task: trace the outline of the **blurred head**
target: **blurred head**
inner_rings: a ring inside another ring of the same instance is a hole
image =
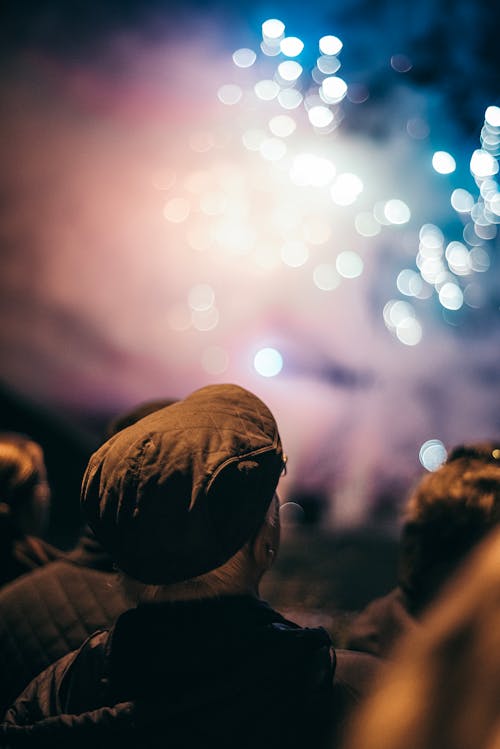
[[[118,567],[131,578],[147,585],[170,585],[195,579],[217,570],[221,581],[227,574],[226,562],[234,569],[242,564],[252,579],[260,579],[269,558],[276,554],[274,510],[268,515],[285,460],[276,422],[268,408],[257,396],[236,385],[212,385],[196,391],[185,399],[153,413],[117,433],[92,456],[82,484],[82,503],[89,524],[103,546],[113,557]]]
[[[110,421],[107,426],[105,437],[106,441],[120,431],[135,423],[146,416],[170,405],[176,402],[176,399],[166,398],[141,402],[129,410],[121,413]]]
[[[351,736],[344,749],[476,749],[498,749],[500,742],[500,529],[496,528],[483,542],[463,566],[422,620],[422,626],[415,630],[400,644],[372,696],[360,713],[356,713]]]
[[[23,533],[30,534],[38,534],[42,532],[45,524],[50,498],[43,453],[42,449],[38,443],[23,435],[15,433],[0,433],[0,517],[9,523],[11,527]]]
[[[437,470],[424,476],[410,497],[406,509],[401,544],[399,578],[416,613],[429,602],[467,554],[500,520],[500,450],[495,443],[479,443],[475,445],[461,445],[452,450],[446,462]]]

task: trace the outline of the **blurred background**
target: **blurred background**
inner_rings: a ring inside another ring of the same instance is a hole
[[[356,584],[336,593],[341,605],[353,609],[391,584],[400,506],[419,474],[437,467],[453,444],[498,436],[500,429],[500,290],[498,249],[500,124],[498,10],[489,0],[343,0],[337,3],[227,2],[14,2],[7,0],[1,12],[1,322],[0,331],[1,428],[27,432],[44,445],[54,497],[50,538],[69,546],[79,527],[78,490],[84,466],[113,416],[149,398],[181,398],[196,388],[212,382],[237,382],[264,398],[277,417],[290,464],[282,489],[288,533],[298,541],[282,559],[280,586],[311,544],[312,529],[330,544],[325,579],[342,578],[343,565],[356,570]],[[311,582],[302,580],[302,599]],[[352,556],[360,544],[367,554]]]

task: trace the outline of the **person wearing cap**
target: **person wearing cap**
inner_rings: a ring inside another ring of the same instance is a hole
[[[259,598],[259,581],[273,563],[279,547],[279,508],[276,489],[286,461],[275,419],[265,404],[252,393],[236,385],[210,385],[196,391],[183,400],[150,415],[112,437],[91,458],[82,484],[82,503],[87,521],[122,573],[124,587],[137,604],[119,616],[111,628],[94,634],[79,648],[45,670],[27,688],[7,712],[0,728],[0,746],[191,747],[277,747],[320,746],[329,726],[335,657],[328,634],[322,628],[304,629],[281,616]]]
[[[390,654],[396,643],[403,635],[419,626],[421,617],[468,554],[494,527],[500,524],[500,450],[498,442],[486,441],[455,446],[450,452],[445,463],[435,471],[424,475],[410,495],[404,511],[404,519],[399,552],[399,585],[388,594],[372,602],[352,622],[345,647],[384,657]]]

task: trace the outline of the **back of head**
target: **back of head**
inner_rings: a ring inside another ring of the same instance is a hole
[[[407,594],[413,610],[417,613],[429,602],[467,554],[487,533],[491,528],[500,522],[500,452],[495,443],[485,443],[474,445],[461,445],[452,450],[446,462],[437,470],[424,476],[409,499],[406,509],[401,542],[399,575],[400,583]]]
[[[493,749],[500,746],[500,724],[498,718],[498,706],[500,702],[500,529],[494,529],[464,563],[456,575],[424,616],[422,624],[401,642],[370,700],[355,717],[351,736],[344,749]]]
[[[8,527],[10,532],[35,533],[40,531],[48,495],[48,489],[42,449],[37,443],[24,435],[15,433],[0,433],[0,517],[4,530]]]
[[[175,398],[164,398],[144,401],[136,405],[132,408],[119,414],[110,421],[106,427],[105,440],[110,438],[123,429],[127,428],[146,416],[170,405],[177,402]]]
[[[120,568],[129,576],[144,583],[160,585],[191,579],[220,567],[242,548],[263,523],[284,465],[284,455],[276,423],[269,409],[257,396],[236,385],[225,384],[203,387],[184,399],[155,412],[119,432],[104,444],[91,458],[82,484],[82,503],[89,524],[102,544],[111,554]]]

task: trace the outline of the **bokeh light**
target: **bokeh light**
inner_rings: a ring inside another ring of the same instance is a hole
[[[297,37],[291,36],[285,38],[281,40],[280,45],[281,52],[285,55],[289,57],[295,57],[299,55],[304,48],[304,44],[302,40]]]
[[[356,252],[347,250],[340,253],[339,254],[336,259],[336,268],[341,277],[352,279],[357,278],[363,272],[364,264],[362,259]]]
[[[435,171],[441,174],[449,174],[453,173],[456,169],[456,161],[452,155],[445,151],[436,151],[432,157],[432,165]]]
[[[337,37],[333,35],[325,35],[320,38],[319,43],[319,48],[321,52],[325,55],[331,56],[338,55],[343,48],[343,44],[341,40]]]
[[[430,439],[423,443],[419,451],[419,458],[420,462],[425,469],[430,472],[436,471],[447,459],[447,451],[442,441],[438,439]]]
[[[235,65],[241,68],[247,68],[252,66],[255,62],[257,57],[256,53],[252,50],[248,48],[240,48],[233,53],[232,57]]]
[[[264,377],[273,377],[279,374],[283,367],[283,357],[277,349],[270,347],[260,349],[255,355],[254,360],[254,367],[258,374]]]

